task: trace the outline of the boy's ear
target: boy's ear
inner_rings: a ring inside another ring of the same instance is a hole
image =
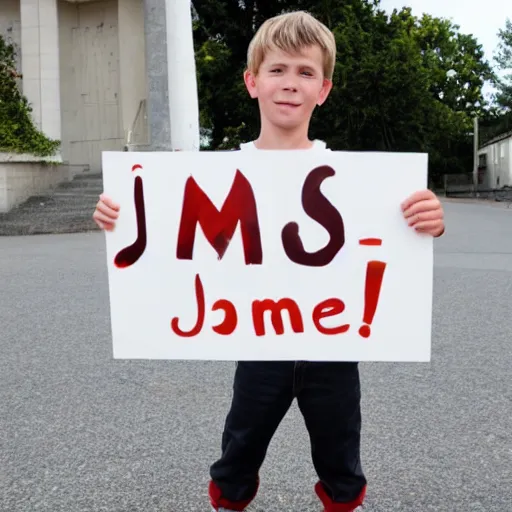
[[[247,69],[244,73],[244,81],[247,89],[252,99],[253,98],[257,98],[257,94],[255,78],[253,74],[248,70]]]
[[[317,103],[318,106],[321,106],[326,100],[331,90],[332,90],[333,84],[332,80],[326,79],[324,79],[322,89],[320,90],[319,97]]]

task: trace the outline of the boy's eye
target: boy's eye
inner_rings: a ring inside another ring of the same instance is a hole
[[[313,74],[311,71],[302,71],[301,74],[305,75],[310,77],[314,75]],[[282,68],[272,68],[270,72],[273,73],[278,73],[282,71]]]

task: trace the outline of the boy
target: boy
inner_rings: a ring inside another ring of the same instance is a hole
[[[226,419],[222,440],[222,455],[210,468],[209,496],[214,512],[243,511],[255,497],[259,482],[259,471],[274,433],[296,397],[310,436],[313,463],[319,478],[315,490],[326,512],[353,512],[363,503],[367,483],[361,467],[360,452],[360,436],[361,422],[358,362],[313,362],[293,361],[271,362],[242,361],[237,364],[234,381],[232,404]],[[261,124],[258,140],[241,145],[243,150],[272,149],[324,149],[323,141],[310,141],[308,137],[309,124],[314,108],[324,103],[331,89],[336,53],[334,36],[325,26],[307,13],[296,12],[278,16],[266,21],[254,36],[248,51],[248,65],[243,77],[250,96],[258,99]],[[443,211],[439,201],[432,192],[425,190],[414,194],[401,205],[409,225],[417,231],[437,237],[444,232]],[[102,229],[113,230],[120,208],[102,194],[93,217]]]

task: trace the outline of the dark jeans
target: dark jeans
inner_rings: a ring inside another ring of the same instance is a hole
[[[249,501],[256,495],[259,481],[258,474],[273,434],[296,397],[310,437],[313,464],[329,500],[342,503],[355,500],[366,486],[366,480],[362,471],[360,457],[360,435],[361,423],[360,400],[361,396],[358,363],[340,362],[259,362],[245,361],[237,364],[234,382],[234,392],[231,408],[228,413],[222,438],[222,456],[210,469],[212,482],[225,500],[232,502]]]

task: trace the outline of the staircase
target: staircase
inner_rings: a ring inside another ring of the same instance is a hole
[[[11,236],[45,234],[71,233],[91,231],[98,229],[92,218],[95,206],[103,189],[102,174],[85,171],[74,177],[71,181],[62,183],[47,195],[31,197],[25,202],[8,212],[0,215],[0,236]]]

